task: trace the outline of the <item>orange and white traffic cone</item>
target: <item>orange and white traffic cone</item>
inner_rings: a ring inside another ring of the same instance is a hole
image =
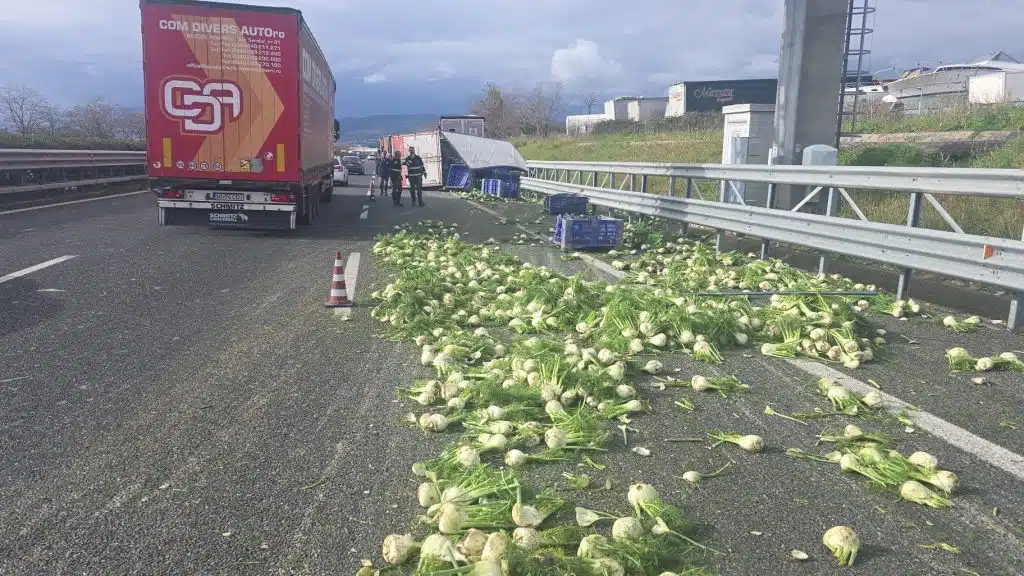
[[[336,258],[333,270],[332,281],[329,299],[324,305],[329,308],[346,307],[350,307],[354,304],[348,298],[344,275],[344,270],[341,258],[340,250],[336,255]]]

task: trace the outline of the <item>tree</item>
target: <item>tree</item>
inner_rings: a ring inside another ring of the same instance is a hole
[[[533,89],[521,93],[509,92],[492,83],[486,86],[480,99],[471,105],[471,113],[485,117],[489,136],[499,139],[507,139],[526,134],[542,136],[547,135],[551,130],[556,118],[561,114],[564,106],[561,83],[552,84],[538,83]]]
[[[4,122],[8,129],[23,135],[31,134],[39,128],[41,121],[40,117],[43,110],[48,106],[44,98],[36,90],[24,85],[4,87],[0,92],[0,113]]]
[[[561,84],[557,83],[551,84],[538,83],[526,96],[521,114],[522,121],[531,134],[539,136],[546,136],[551,130],[555,120],[562,110],[564,104]]]
[[[583,105],[586,106],[588,115],[592,113],[593,108],[596,104],[598,100],[598,95],[594,92],[590,92],[583,97]]]
[[[81,135],[89,138],[106,139],[115,138],[118,126],[118,118],[122,115],[119,106],[108,104],[103,98],[99,97],[88,104],[74,106],[68,113],[69,124],[71,129]]]
[[[126,111],[119,108],[116,120],[118,138],[125,140],[145,140],[145,117],[143,112]]]
[[[501,88],[494,84],[489,83],[483,90],[483,96],[471,105],[471,113],[484,117],[487,124],[487,132],[495,138],[502,139],[510,138],[519,134],[521,126],[518,120],[516,110],[519,104],[518,99],[515,95],[505,94]]]
[[[64,111],[57,107],[51,104],[46,104],[40,111],[39,115],[40,123],[39,130],[45,135],[49,137],[55,137],[66,128],[66,117]]]
[[[544,104],[544,136],[556,123],[556,119],[564,113],[564,107],[563,88],[561,83],[555,83],[549,86],[547,90],[543,92],[544,96],[543,102]]]

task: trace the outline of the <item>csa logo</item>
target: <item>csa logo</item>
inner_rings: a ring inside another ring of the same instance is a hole
[[[161,92],[163,112],[169,117],[181,121],[182,132],[207,135],[221,132],[227,121],[233,121],[240,117],[243,109],[242,93],[237,84],[224,80],[212,80],[202,83],[193,79],[169,78],[164,81]]]

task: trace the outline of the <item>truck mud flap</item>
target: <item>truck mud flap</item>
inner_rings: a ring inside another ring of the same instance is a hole
[[[220,229],[274,230],[291,230],[296,228],[295,212],[279,211],[235,211],[188,209],[160,208],[160,224],[167,226],[204,226]]]

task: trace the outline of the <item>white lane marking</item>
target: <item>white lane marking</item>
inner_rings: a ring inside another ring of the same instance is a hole
[[[354,252],[349,255],[344,268],[345,274],[345,278],[346,294],[349,300],[355,302],[356,296],[356,291],[359,268],[361,257],[360,253]],[[335,315],[341,317],[342,320],[347,320],[351,317],[352,307],[346,307],[342,308],[334,308]]]
[[[94,201],[105,200],[134,195],[140,194],[146,192],[151,192],[147,189],[137,191],[112,195],[76,200],[54,204],[49,204],[41,206],[31,207],[0,212],[0,216],[9,214],[13,214],[46,209]]]
[[[51,288],[43,288],[45,289],[41,289],[37,290],[37,292],[44,293],[62,293],[67,292],[67,290]]]
[[[360,219],[364,220],[368,218],[369,205],[365,203],[362,207],[362,211],[360,215]]]
[[[927,412],[922,411],[908,410],[909,417],[919,428],[976,457],[995,467],[999,468],[1011,474],[1019,479],[1024,481],[1024,457],[1002,447]],[[909,403],[880,391],[869,385],[823,364],[804,360],[795,360],[789,359],[789,363],[812,375],[833,380],[862,395],[872,392],[878,392],[892,409],[908,408]]]
[[[359,252],[355,252],[350,254],[346,262],[345,271],[346,284],[347,294],[350,300],[355,301],[357,281],[361,256]]]
[[[74,258],[78,255],[66,255],[11,273],[0,277],[0,284],[32,273]]]
[[[584,253],[580,253],[580,258],[592,266],[618,279],[625,277],[625,273],[615,269],[603,261],[599,259]],[[502,219],[507,219],[504,215],[472,200],[466,201],[485,212]],[[544,241],[549,239],[519,224],[515,224],[515,227],[535,238]]]
[[[1019,479],[1024,480],[1024,457],[991,442],[927,412],[921,411],[909,411],[910,417],[920,429],[924,430],[943,441],[975,456],[984,461],[1013,475]],[[894,409],[898,409],[910,406],[907,402],[879,391],[868,384],[855,379],[820,363],[804,360],[786,360],[792,365],[809,374],[834,380],[863,395],[872,391],[879,392],[887,403]],[[609,266],[603,262],[584,253],[583,258],[593,260],[595,265],[616,278],[622,279],[626,274]],[[503,219],[505,216],[474,201],[467,201],[484,211]],[[536,237],[539,235],[517,224],[518,228]]]

